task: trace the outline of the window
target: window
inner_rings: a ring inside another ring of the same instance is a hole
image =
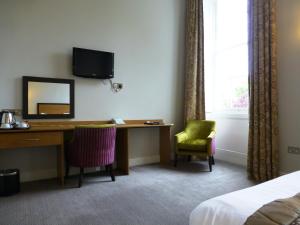
[[[247,4],[247,0],[204,0],[204,20],[205,72],[206,111],[215,113],[244,114],[248,114],[248,57]]]

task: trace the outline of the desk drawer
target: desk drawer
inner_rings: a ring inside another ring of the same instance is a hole
[[[61,132],[25,132],[23,133],[0,133],[0,149],[28,147],[43,146],[47,146],[58,145],[62,144],[63,140],[63,133]]]

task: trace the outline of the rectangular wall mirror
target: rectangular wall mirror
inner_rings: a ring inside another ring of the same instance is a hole
[[[39,77],[33,77],[23,76],[23,119],[43,119],[74,118],[74,80],[66,79],[45,78]]]

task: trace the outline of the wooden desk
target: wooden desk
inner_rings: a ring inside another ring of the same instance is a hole
[[[57,121],[53,122],[30,122],[31,128],[26,130],[0,130],[0,149],[10,149],[28,147],[57,146],[57,176],[61,184],[64,185],[64,154],[65,135],[73,131],[77,125],[82,125],[101,124],[112,123],[109,121]],[[128,137],[128,129],[137,128],[150,128],[155,127],[159,128],[159,139],[160,163],[162,164],[166,164],[170,162],[171,150],[170,133],[170,129],[173,124],[164,124],[162,120],[151,120],[154,121],[159,121],[161,125],[146,125],[143,123],[147,120],[126,120],[124,125],[117,125],[116,152],[117,169],[127,176],[129,172]]]

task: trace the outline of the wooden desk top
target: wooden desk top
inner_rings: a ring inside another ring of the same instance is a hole
[[[92,125],[109,124],[112,122],[110,121],[52,121],[41,121],[37,122],[33,121],[28,123],[32,126],[28,129],[18,129],[4,130],[0,130],[0,134],[3,133],[7,133],[36,132],[57,131],[70,131],[75,129],[75,126],[82,125]],[[161,127],[170,127],[174,125],[172,124],[166,124],[161,120],[125,120],[125,124],[115,126],[119,129],[132,128],[140,128]],[[160,123],[159,125],[147,125],[143,123],[147,121],[156,121]]]

